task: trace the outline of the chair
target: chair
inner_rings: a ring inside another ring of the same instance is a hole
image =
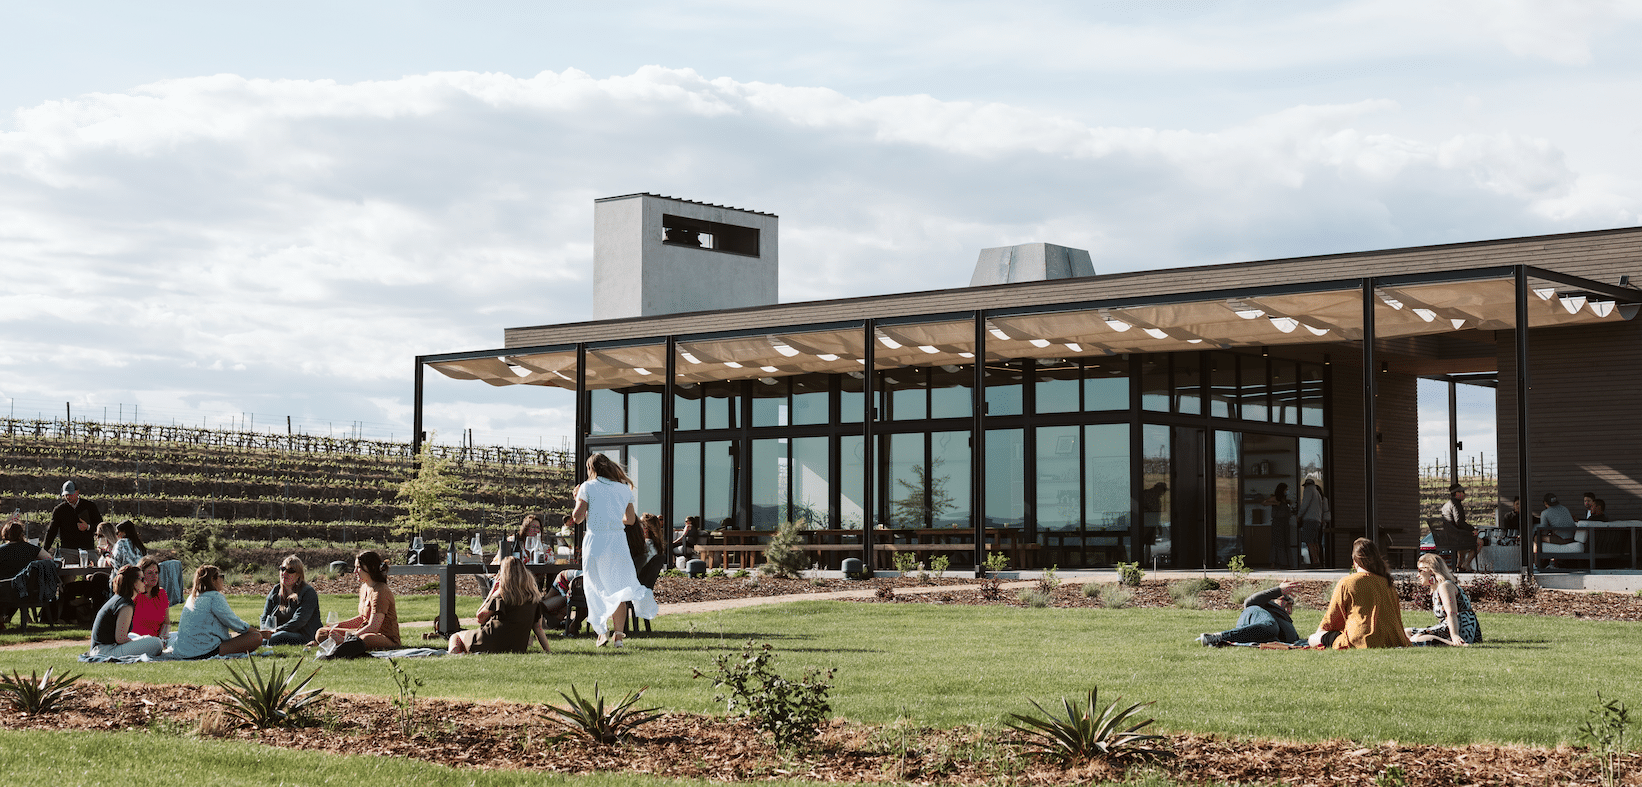
[[[19,630],[27,631],[31,616],[35,623],[51,625],[56,623],[55,604],[59,584],[56,577],[56,564],[52,561],[38,560],[33,562],[16,576],[0,580],[0,622],[9,619],[12,611],[16,610],[19,617]],[[19,579],[23,585],[22,592],[18,590]]]
[[[1457,560],[1460,553],[1475,550],[1475,539],[1461,534],[1449,527],[1441,517],[1427,517],[1427,525],[1433,536],[1433,540],[1439,554],[1453,571],[1457,568]],[[1468,538],[1470,543],[1465,543]]]

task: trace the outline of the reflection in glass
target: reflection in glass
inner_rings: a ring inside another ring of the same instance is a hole
[[[590,402],[591,429],[590,434],[599,435],[625,433],[624,406],[624,395],[618,391],[611,389],[595,389],[589,392]]]
[[[733,513],[732,497],[738,490],[736,479],[736,458],[732,452],[733,443],[729,441],[711,441],[703,444],[702,512],[705,526],[716,528]]]
[[[984,375],[986,388],[985,393],[986,412],[993,416],[1021,415],[1023,411],[1022,400],[1022,388],[1025,375],[1022,362],[1012,361],[1010,362],[988,362]]]
[[[829,475],[829,439],[825,437],[807,437],[791,439],[791,480],[793,489],[791,511],[792,520],[807,522],[811,528],[833,528],[829,512],[830,500]]]
[[[933,432],[930,439],[931,453],[929,464],[929,506],[931,510],[930,526],[938,528],[968,528],[972,527],[971,512],[970,431]]]
[[[702,388],[694,383],[683,383],[675,388],[674,414],[677,424],[676,429],[683,431],[694,431],[702,428]]]
[[[1239,356],[1241,369],[1240,388],[1242,407],[1242,419],[1262,421],[1268,420],[1267,394],[1269,389],[1267,379],[1266,358],[1258,356]]]
[[[639,444],[627,446],[627,457],[626,472],[634,483],[635,495],[635,508],[637,512],[659,514],[661,510],[661,483],[660,470],[661,448],[660,444]]]
[[[891,528],[923,528],[925,524],[928,511],[926,493],[926,470],[924,452],[924,435],[920,433],[887,435],[883,443],[884,449],[883,464],[887,471],[886,481],[888,521]]]
[[[880,400],[886,405],[879,410],[884,416],[884,420],[921,420],[928,417],[927,369],[922,368],[904,367],[880,372],[878,378]]]
[[[1018,526],[1024,522],[1025,487],[1023,429],[999,429],[986,431],[986,523],[987,527]]]
[[[1085,477],[1084,482],[1084,518],[1086,537],[1085,565],[1104,566],[1131,560],[1130,553],[1131,492],[1130,429],[1129,424],[1102,424],[1084,426]]]
[[[702,516],[701,499],[701,461],[702,443],[675,443],[674,448],[674,482],[673,487],[674,501],[673,505],[675,518],[681,523],[686,516]]]
[[[1230,431],[1215,431],[1214,483],[1216,550],[1216,566],[1224,566],[1231,555],[1247,554],[1242,519],[1242,509],[1240,496],[1242,459],[1242,434]]]
[[[850,372],[839,377],[840,389],[840,419],[842,423],[859,423],[863,421],[865,376],[863,372]]]
[[[764,377],[753,380],[749,386],[752,406],[751,425],[755,427],[765,427],[786,426],[788,413],[788,397],[789,379]]]
[[[1323,383],[1324,367],[1313,364],[1301,364],[1301,417],[1303,426],[1324,426],[1324,412],[1323,407],[1324,387]]]
[[[1082,374],[1077,362],[1058,359],[1040,359],[1036,361],[1035,408],[1037,413],[1056,413],[1075,412],[1080,409],[1079,391]]]
[[[702,384],[705,395],[703,403],[704,409],[704,429],[736,428],[739,424],[739,398],[742,385],[741,381],[714,381]]]
[[[847,529],[862,529],[865,521],[863,504],[865,471],[863,438],[858,435],[847,435],[839,437],[840,465],[840,475],[838,481],[840,492],[840,527]]]
[[[1291,360],[1272,358],[1270,362],[1272,383],[1271,388],[1272,411],[1271,420],[1276,423],[1298,424],[1300,421],[1298,364]]]
[[[1090,411],[1128,410],[1130,405],[1129,367],[1131,362],[1125,357],[1114,357],[1086,359],[1084,369],[1083,394],[1083,410]]]
[[[1142,490],[1140,494],[1142,514],[1142,535],[1151,557],[1157,560],[1158,565],[1170,565],[1172,560],[1171,496],[1170,489],[1172,465],[1171,430],[1168,426],[1148,424],[1142,427]]]
[[[1036,518],[1040,535],[1046,530],[1064,530],[1076,528],[1081,518],[1080,472],[1081,450],[1079,444],[1080,426],[1055,426],[1037,428]]]
[[[1175,356],[1173,360],[1174,383],[1176,394],[1177,413],[1197,415],[1202,413],[1203,394],[1201,376],[1201,356],[1194,354],[1181,354]]]
[[[971,392],[973,380],[972,366],[945,365],[930,368],[930,418],[970,418],[973,414]]]
[[[630,389],[626,396],[627,422],[627,432],[632,433],[661,431],[662,407],[662,395],[658,388],[648,387]]]
[[[772,530],[789,519],[787,439],[760,439],[752,441],[751,514],[753,529]]]
[[[1170,377],[1170,356],[1166,354],[1148,354],[1141,356],[1140,362],[1141,370],[1142,404],[1143,410],[1165,412],[1170,410],[1171,400]]]
[[[794,425],[810,425],[827,424],[830,420],[830,401],[831,375],[809,374],[792,378],[792,415],[791,420]]]
[[[1237,374],[1238,369],[1236,356],[1228,353],[1215,352],[1206,354],[1209,367],[1210,403],[1210,415],[1214,417],[1227,418],[1234,417],[1238,397]]]

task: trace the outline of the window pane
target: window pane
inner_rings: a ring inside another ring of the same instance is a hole
[[[704,402],[704,429],[736,428],[739,424],[739,396],[741,383],[737,381],[717,381],[702,384],[706,395]]]
[[[621,392],[610,389],[596,389],[589,392],[590,400],[591,429],[590,433],[595,435],[608,434],[620,434],[625,432],[624,421],[624,397]]]
[[[931,433],[930,489],[931,521],[933,527],[971,528],[971,471],[969,430]]]
[[[878,377],[880,400],[887,404],[881,410],[884,420],[922,420],[928,417],[927,371],[922,368],[900,368],[880,372]]]
[[[1242,506],[1241,502],[1242,448],[1241,433],[1229,431],[1215,431],[1215,477],[1214,481],[1216,545],[1215,566],[1224,566],[1229,558],[1234,555],[1248,555],[1241,522]]]
[[[1022,406],[1022,388],[1024,377],[1022,362],[1012,361],[1010,362],[988,362],[984,376],[986,386],[985,403],[987,415],[998,416],[1021,415],[1023,411]]]
[[[674,481],[673,488],[674,498],[675,530],[680,526],[685,516],[701,516],[701,457],[702,445],[698,443],[679,443],[674,446]]]
[[[1170,410],[1171,396],[1169,379],[1170,359],[1167,354],[1146,354],[1141,357],[1142,408],[1146,410],[1166,412]]]
[[[1035,408],[1037,413],[1054,413],[1075,412],[1079,410],[1079,391],[1082,374],[1077,362],[1057,359],[1040,359],[1036,361]]]
[[[677,421],[676,430],[698,430],[702,428],[702,406],[701,399],[703,395],[701,386],[694,383],[684,383],[675,388],[674,415]]]
[[[986,445],[986,523],[987,527],[1020,526],[1024,520],[1024,463],[1023,430],[1017,429],[987,430]]]
[[[847,435],[839,437],[840,463],[840,475],[838,481],[840,492],[840,528],[862,529],[865,522],[863,503],[864,491],[864,439],[858,435]]]
[[[973,366],[945,365],[930,369],[931,379],[931,389],[930,418],[969,418],[973,416],[973,410],[971,393],[973,380]]]
[[[1130,428],[1129,424],[1103,424],[1084,426],[1085,479],[1084,486],[1086,544],[1085,565],[1105,566],[1130,560],[1131,485]]]
[[[1169,565],[1172,560],[1171,496],[1170,488],[1172,457],[1171,429],[1167,426],[1147,424],[1142,427],[1142,490],[1140,495],[1142,503],[1143,536],[1153,558],[1157,558],[1160,565]]]
[[[810,374],[792,378],[792,424],[797,425],[813,425],[830,423],[830,391],[832,376],[823,374]]]
[[[635,508],[637,512],[659,514],[661,510],[661,486],[660,472],[661,446],[657,444],[628,445],[626,470],[634,484],[635,494]]]
[[[1173,359],[1174,383],[1176,394],[1177,413],[1197,415],[1202,413],[1203,394],[1201,376],[1201,356],[1192,353],[1175,355]]]
[[[852,372],[839,376],[840,390],[840,422],[845,423],[859,423],[863,421],[864,405],[864,373],[858,372]]]
[[[659,389],[633,389],[627,395],[627,428],[629,432],[660,432],[662,427],[661,422],[662,397]]]
[[[1240,381],[1241,387],[1242,417],[1247,420],[1268,421],[1267,393],[1269,389],[1267,377],[1266,358],[1257,356],[1240,356],[1241,376]]]
[[[1226,418],[1233,417],[1233,411],[1238,398],[1236,356],[1226,353],[1208,353],[1211,398],[1209,414],[1213,417]]]
[[[1302,422],[1304,426],[1324,426],[1324,404],[1323,377],[1324,367],[1312,364],[1303,364],[1301,368],[1301,394]]]
[[[1084,410],[1091,411],[1127,410],[1130,406],[1129,370],[1130,362],[1126,356],[1085,359],[1083,384]]]
[[[784,378],[761,378],[754,380],[750,386],[752,401],[752,426],[756,427],[787,426],[789,379]]]
[[[1272,421],[1290,424],[1300,423],[1298,365],[1295,361],[1272,358],[1271,362],[1272,388]]]
[[[791,470],[793,491],[792,514],[794,521],[805,521],[815,528],[829,528],[833,526],[829,514],[830,501],[829,466],[829,439],[824,437],[793,438]]]
[[[885,453],[883,464],[887,470],[887,492],[886,507],[889,513],[888,522],[891,528],[921,528],[926,526],[927,506],[926,469],[924,451],[924,435],[920,433],[888,435],[883,442]]]
[[[731,453],[732,444],[729,440],[704,443],[702,505],[705,526],[717,527],[733,514],[732,499],[736,488],[735,471],[735,458]]]
[[[753,529],[771,530],[790,519],[790,509],[788,505],[788,464],[786,439],[762,439],[753,441],[752,488],[752,517]]]
[[[1081,519],[1081,450],[1079,444],[1081,428],[1076,425],[1037,428],[1036,514],[1038,531],[1076,529]]]

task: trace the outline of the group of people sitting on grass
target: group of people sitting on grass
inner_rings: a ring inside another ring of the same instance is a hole
[[[1335,649],[1425,646],[1467,646],[1481,640],[1481,629],[1470,600],[1445,562],[1437,555],[1423,555],[1417,564],[1422,583],[1431,588],[1435,625],[1422,628],[1403,628],[1400,602],[1385,559],[1372,541],[1359,538],[1352,545],[1353,572],[1336,584],[1318,629],[1306,638],[1300,638],[1292,620],[1294,582],[1287,582],[1249,596],[1235,628],[1226,631],[1199,635],[1198,642],[1206,646],[1246,645],[1257,646],[1278,642],[1278,646]]]

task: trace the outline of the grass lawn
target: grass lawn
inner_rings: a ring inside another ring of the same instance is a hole
[[[1099,686],[1103,696],[1157,701],[1151,711],[1164,729],[1303,740],[1338,738],[1436,743],[1513,742],[1548,745],[1571,740],[1597,692],[1635,704],[1642,689],[1642,626],[1547,617],[1482,615],[1487,642],[1473,648],[1335,652],[1205,649],[1192,640],[1199,632],[1224,628],[1236,618],[1232,613],[1169,609],[1088,610],[802,602],[660,619],[655,634],[637,636],[621,651],[594,650],[589,638],[554,643],[554,653],[419,660],[404,665],[424,681],[423,696],[544,702],[572,684],[588,691],[596,680],[611,694],[650,685],[646,701],[668,709],[722,713],[707,682],[690,678],[691,667],[710,669],[711,657],[751,637],[774,644],[777,669],[792,677],[805,665],[837,667],[832,704],[837,714],[859,721],[888,722],[902,717],[933,726],[1001,723],[1009,711],[1028,711],[1027,697],[1046,703]],[[139,665],[81,665],[89,678],[162,683],[213,683],[226,673],[221,661]],[[318,682],[332,690],[392,696],[395,690],[385,663],[371,660],[326,665]],[[0,669],[68,666],[77,648],[0,652]],[[1314,627],[1320,612],[1298,611],[1296,625],[1302,632]]]

